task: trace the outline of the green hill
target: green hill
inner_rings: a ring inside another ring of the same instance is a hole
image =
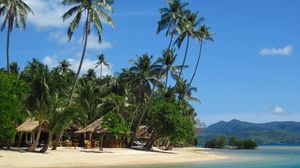
[[[233,136],[239,139],[251,139],[255,141],[260,144],[300,144],[300,122],[294,122],[290,121],[284,122],[273,122],[257,124],[253,123],[245,122],[237,120],[232,120],[228,122],[221,121],[206,128],[203,133],[200,134],[200,142],[203,143],[207,140],[220,136],[231,137]]]

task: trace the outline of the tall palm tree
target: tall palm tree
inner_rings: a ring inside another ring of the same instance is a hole
[[[199,25],[203,19],[204,18],[198,18],[198,13],[194,13],[190,11],[188,13],[187,11],[186,17],[181,20],[180,21],[178,24],[177,31],[179,35],[175,42],[179,49],[181,46],[183,41],[187,38],[186,48],[185,51],[184,58],[182,63],[182,67],[186,66],[185,65],[188,52],[189,48],[190,38],[195,38],[196,36],[196,34],[195,27]],[[183,67],[180,71],[179,76],[180,79],[183,71]]]
[[[146,114],[147,110],[144,109],[147,108],[147,107],[149,100],[153,94],[153,90],[151,88],[151,84],[152,86],[156,85],[160,85],[162,87],[160,82],[157,78],[157,74],[161,71],[162,66],[157,64],[157,62],[152,62],[153,57],[148,55],[149,54],[144,54],[143,56],[139,56],[136,60],[130,60],[130,64],[132,64],[132,67],[130,67],[129,71],[125,71],[123,75],[122,76],[128,81],[135,100],[137,102],[134,102],[143,108],[139,111],[142,111],[136,116],[138,116],[135,121],[132,128],[133,134],[133,136],[135,136],[140,125]]]
[[[6,49],[7,57],[7,70],[9,75],[10,73],[10,67],[9,69],[10,61],[10,55],[9,51],[10,45],[10,35],[13,30],[14,24],[15,24],[17,28],[21,29],[25,29],[26,27],[26,19],[29,13],[33,14],[33,12],[31,8],[22,0],[2,0],[1,2],[3,5],[0,10],[0,15],[6,14],[2,24],[1,30],[4,31],[7,23],[7,45]]]
[[[151,89],[151,85],[159,84],[158,79],[157,81],[156,76],[160,70],[161,70],[162,66],[157,64],[157,62],[152,63],[153,56],[149,56],[148,54],[145,54],[137,57],[137,60],[130,60],[129,63],[133,65],[129,68],[130,74],[128,80],[135,89],[136,91],[137,96],[139,96],[138,100],[142,103],[144,103],[148,100],[152,90]]]
[[[168,50],[163,50],[162,57],[159,57],[157,62],[160,63],[162,63],[164,66],[163,70],[165,75],[166,75],[165,84],[165,88],[167,89],[168,84],[169,72],[171,72],[171,76],[174,78],[175,78],[182,67],[183,66],[174,66],[174,64],[176,60],[177,55],[175,53],[175,49],[170,50],[170,49]]]
[[[176,33],[176,29],[179,22],[182,18],[186,12],[185,7],[188,6],[188,3],[183,3],[179,0],[168,0],[168,7],[161,8],[160,11],[161,15],[161,19],[158,23],[157,34],[158,34],[163,30],[167,29],[166,32],[166,36],[171,36],[170,43],[169,41],[168,50],[171,47],[175,33]]]
[[[197,34],[196,36],[199,42],[200,42],[199,49],[199,54],[198,56],[196,65],[191,79],[189,83],[191,85],[196,74],[199,64],[201,56],[202,50],[202,48],[204,40],[208,40],[212,41],[213,40],[212,35],[211,31],[210,33],[209,31],[209,27],[206,27],[205,25],[201,25],[203,26],[200,26],[198,30],[196,30],[196,34]]]
[[[101,20],[105,20],[108,24],[114,27],[114,22],[110,16],[112,12],[112,6],[114,2],[113,0],[63,0],[62,3],[64,5],[72,5],[74,6],[70,9],[62,16],[64,21],[75,15],[75,16],[70,25],[68,29],[68,37],[70,41],[76,28],[78,28],[81,19],[84,14],[86,17],[84,28],[84,32],[82,40],[83,42],[83,49],[79,66],[76,75],[75,80],[73,84],[71,93],[69,99],[69,104],[71,103],[73,95],[75,91],[78,80],[78,79],[82,66],[85,55],[88,38],[91,32],[92,24],[95,28],[98,35],[98,39],[100,44],[102,41],[102,31],[103,29]]]
[[[98,59],[95,67],[96,69],[99,65],[100,67],[100,80],[102,78],[103,66],[103,65],[109,68],[109,65],[104,56],[104,54],[100,54],[98,57]]]
[[[48,108],[50,103],[49,99],[50,91],[48,83],[49,77],[49,71],[48,67],[43,64],[39,61],[35,59],[33,59],[33,61],[29,63],[29,65],[25,67],[25,69],[22,75],[22,78],[29,84],[31,88],[29,93],[28,94],[26,99],[26,103],[27,109],[31,112],[31,116],[37,120],[39,124],[38,126],[36,139],[35,141],[29,149],[29,151],[34,151],[38,144],[41,133],[42,128],[42,124],[47,120],[48,116]]]

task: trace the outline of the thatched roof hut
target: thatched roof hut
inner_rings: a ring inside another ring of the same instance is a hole
[[[75,133],[79,134],[84,133],[103,133],[107,132],[107,129],[106,128],[102,128],[101,125],[103,121],[103,117],[102,117],[98,119],[84,128],[77,131]]]
[[[39,125],[39,122],[32,119],[27,119],[27,120],[16,128],[17,132],[31,132],[37,129]],[[46,120],[42,125],[42,130],[44,131],[48,131],[48,123]]]

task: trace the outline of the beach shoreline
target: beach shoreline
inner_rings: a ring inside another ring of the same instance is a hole
[[[100,152],[99,149],[90,149],[76,148],[78,149],[61,147],[56,151],[49,151],[44,154],[37,153],[23,152],[4,150],[0,150],[0,168],[9,167],[17,167],[15,168],[24,167],[44,168],[57,167],[67,168],[72,167],[104,167],[119,166],[142,165],[167,164],[186,163],[201,162],[205,162],[221,160],[228,159],[229,156],[218,154],[212,153],[209,149],[197,148],[175,148],[171,151],[164,151],[157,149],[153,151],[144,151],[132,149],[122,148],[105,148],[103,152]]]

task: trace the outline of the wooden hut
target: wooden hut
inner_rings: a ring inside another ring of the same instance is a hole
[[[101,126],[103,119],[103,117],[101,117],[87,126],[75,132],[77,134],[83,134],[84,136],[83,140],[84,139],[83,143],[80,143],[86,148],[98,147],[102,147],[102,144],[101,144],[100,143],[100,141],[94,140],[92,140],[92,138],[93,134],[100,135],[101,138],[102,139],[103,139],[104,134],[108,131],[107,130],[106,128],[102,128]],[[101,142],[102,143],[102,141],[101,139]]]
[[[26,146],[28,146],[32,144],[35,140],[36,135],[39,124],[39,122],[33,119],[27,119],[27,120],[16,128],[16,129],[18,133],[18,139],[19,139],[18,143],[18,147],[20,147],[21,143],[21,142],[25,142],[23,144]],[[42,134],[45,133],[46,133],[49,131],[48,126],[48,122],[46,121],[45,120],[42,124]],[[25,138],[23,138],[23,134],[25,134]],[[42,138],[39,140],[43,140],[43,138]],[[40,136],[43,137],[43,136],[44,135]]]
[[[101,125],[103,121],[103,117],[102,117],[98,119],[84,128],[77,131],[74,133],[80,134],[84,134],[85,136],[84,135],[85,142],[84,140],[85,147],[99,147],[97,146],[104,147],[126,147],[126,140],[118,138],[115,137],[117,136],[110,134],[106,134],[108,129],[101,127]],[[100,135],[100,141],[94,140],[92,140],[92,137],[95,137],[97,139],[97,135]]]

